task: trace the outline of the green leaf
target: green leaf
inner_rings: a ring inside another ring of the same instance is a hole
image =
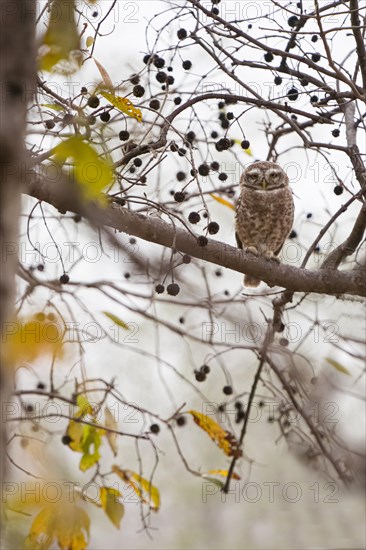
[[[106,514],[115,526],[119,529],[121,520],[124,515],[124,506],[119,502],[119,498],[122,496],[118,490],[112,488],[106,487],[102,487],[100,491],[100,498],[102,507]]]
[[[123,321],[118,317],[111,313],[106,311],[103,311],[102,313],[119,326],[125,330],[130,330],[130,327]]]
[[[330,358],[326,358],[326,361],[338,371],[349,376],[351,376],[351,374],[348,369],[335,360]]]
[[[84,142],[82,136],[74,136],[63,141],[56,146],[53,151],[54,159],[58,164],[63,165],[70,158],[74,177],[85,199],[96,200],[103,203],[105,200],[101,193],[104,188],[112,183],[113,179],[113,174],[112,165],[108,162],[100,157],[95,149],[88,143]]]
[[[77,70],[80,66],[81,61],[80,42],[79,34],[75,20],[75,4],[74,0],[53,0],[51,7],[50,17],[47,30],[42,39],[41,51],[39,62],[40,70],[49,71],[64,74],[71,74]]]
[[[39,104],[43,107],[57,111],[63,111],[64,109],[64,107],[58,104],[54,103],[55,104]]]

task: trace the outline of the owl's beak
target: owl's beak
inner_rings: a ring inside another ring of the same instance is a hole
[[[267,186],[267,182],[264,178],[261,183],[261,187],[265,190]]]

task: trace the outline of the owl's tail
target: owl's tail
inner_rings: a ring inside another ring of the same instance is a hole
[[[259,286],[261,281],[261,280],[249,275],[245,275],[244,278],[244,286],[254,288]]]

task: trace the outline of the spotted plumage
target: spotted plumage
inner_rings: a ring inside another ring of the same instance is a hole
[[[252,164],[245,169],[240,180],[240,194],[236,207],[236,238],[238,247],[254,254],[264,256],[268,259],[273,259],[279,261],[277,257],[281,250],[284,243],[292,228],[294,213],[294,205],[288,178],[285,172],[276,162],[259,161]],[[244,285],[248,287],[256,287],[260,284],[260,280],[245,274]]]

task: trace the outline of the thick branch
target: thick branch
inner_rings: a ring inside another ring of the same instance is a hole
[[[80,200],[75,192],[76,187],[65,177],[59,179],[56,183],[48,181],[45,177],[31,171],[27,173],[26,192],[37,199],[47,202],[62,212],[71,211],[86,217],[95,225],[111,227],[115,229],[163,246],[176,249],[182,253],[228,268],[241,273],[246,273],[262,280],[270,286],[278,285],[292,291],[307,292],[313,292],[322,294],[339,295],[346,293],[366,296],[366,282],[359,272],[343,272],[326,270],[312,271],[289,266],[279,265],[262,257],[258,258],[235,248],[225,243],[209,240],[207,246],[203,247],[199,246],[195,236],[156,217],[141,215],[126,208],[113,204],[103,210],[95,205],[87,205]]]
[[[359,14],[359,7],[358,0],[350,0],[351,17],[352,29],[356,43],[357,47],[357,54],[361,73],[362,77],[364,94],[366,94],[366,49],[363,37],[360,29],[361,25]]]
[[[320,269],[337,269],[343,260],[354,253],[364,236],[366,225],[366,204],[363,205],[356,220],[353,228],[350,234],[346,240],[333,251],[329,255],[323,263]]]

